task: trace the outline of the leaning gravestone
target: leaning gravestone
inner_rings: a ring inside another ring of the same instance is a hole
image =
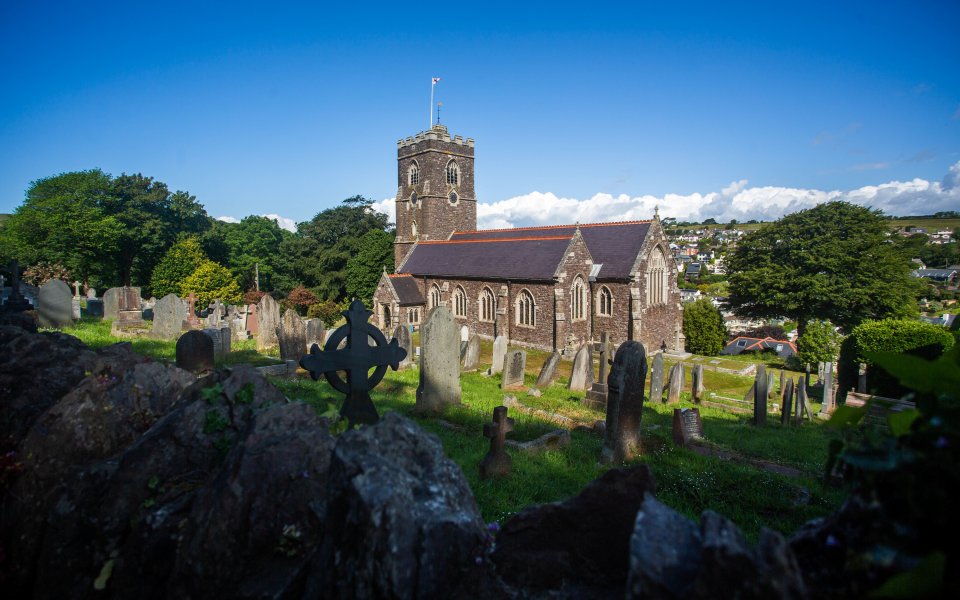
[[[754,392],[754,424],[763,426],[766,422],[767,411],[768,391],[767,383],[768,381],[765,365],[758,365],[753,388]]]
[[[608,379],[608,389],[605,433],[601,459],[604,463],[620,463],[637,455],[641,449],[640,428],[644,399],[645,381],[647,366],[644,347],[640,343],[632,340],[623,343],[616,352]]]
[[[592,353],[590,344],[585,342],[576,353],[573,364],[570,378],[568,384],[568,389],[572,391],[586,391],[593,383]]]
[[[174,339],[179,335],[182,329],[182,324],[186,316],[187,310],[182,300],[176,295],[172,293],[165,296],[158,301],[153,309],[154,315],[153,321],[152,336],[161,339]]]
[[[60,328],[72,326],[74,322],[72,304],[73,298],[69,286],[60,279],[52,279],[40,287],[38,295],[39,296],[38,319],[41,327]]]
[[[538,376],[535,386],[539,388],[549,387],[557,376],[557,368],[561,359],[561,354],[559,351],[555,350],[545,362]]]
[[[492,364],[488,372],[490,376],[502,370],[504,357],[506,356],[507,348],[507,340],[505,336],[497,336],[494,341],[493,346]]]
[[[507,407],[499,406],[494,409],[493,422],[484,424],[483,435],[490,438],[490,449],[479,466],[480,475],[481,479],[502,476],[509,474],[512,462],[511,458],[504,448],[506,434],[513,430],[514,424],[514,419],[507,417]]]
[[[652,366],[650,388],[650,401],[662,402],[663,398],[664,364],[662,352],[656,354],[652,362]]]
[[[195,373],[214,370],[214,343],[211,337],[202,331],[192,330],[185,333],[176,341],[176,366]]]
[[[669,378],[667,400],[668,403],[678,403],[680,400],[680,394],[683,388],[684,380],[683,363],[678,363],[671,367]]]
[[[399,362],[399,369],[410,367],[413,363],[413,352],[411,336],[408,328],[402,325],[398,325],[394,330],[393,334],[393,338],[397,340],[399,347],[403,349],[406,353],[405,357]]]
[[[526,361],[526,352],[522,350],[510,350],[507,354],[504,360],[503,373],[501,387],[502,390],[518,389],[524,387],[524,377]]]
[[[685,447],[689,446],[691,442],[704,439],[704,432],[701,417],[699,412],[699,408],[674,408],[672,436],[674,442],[679,445]]]
[[[419,385],[416,394],[416,411],[421,412],[437,412],[446,406],[460,404],[461,394],[459,375],[459,335],[451,312],[445,306],[438,306],[430,311],[426,321],[421,328],[421,348]]]
[[[104,309],[104,319],[116,320],[118,318],[120,298],[121,288],[115,287],[107,290],[103,295]]]
[[[473,371],[478,368],[481,348],[480,345],[480,337],[476,334],[471,334],[464,352],[462,362],[462,367],[463,371]]]
[[[806,389],[803,378],[798,378],[796,393],[797,412],[796,414],[795,423],[799,425],[804,417],[808,420],[812,420],[812,415]]]
[[[258,330],[257,341],[257,350],[261,351],[278,346],[277,329],[280,323],[280,318],[279,305],[269,294],[265,294],[261,299],[257,307]]]
[[[306,326],[300,318],[298,314],[292,309],[287,309],[277,330],[277,336],[280,348],[280,355],[281,359],[299,361],[306,353]]]
[[[791,424],[794,390],[793,379],[788,379],[785,384],[783,392],[781,415],[781,425],[787,426]]]
[[[705,392],[704,379],[704,370],[702,364],[696,364],[692,370],[692,383],[691,387],[692,393],[692,397],[695,402],[702,400]]]

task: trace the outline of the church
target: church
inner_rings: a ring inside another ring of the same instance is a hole
[[[632,339],[642,342],[648,352],[683,349],[682,311],[674,261],[657,214],[653,220],[485,230],[477,230],[477,211],[474,187],[474,140],[450,135],[446,127],[437,123],[428,131],[398,141],[398,189],[396,200],[395,274],[383,274],[375,291],[372,305],[377,325],[388,334],[397,326],[419,326],[433,306],[445,305],[456,321],[484,339],[504,335],[512,346],[569,352],[607,332],[613,345]]]

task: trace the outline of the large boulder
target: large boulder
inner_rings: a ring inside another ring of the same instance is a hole
[[[332,457],[328,493],[327,534],[317,572],[323,574],[318,595],[325,597],[348,598],[435,598],[472,597],[476,590],[471,586],[483,557],[485,538],[484,527],[476,503],[460,468],[444,455],[439,439],[396,413],[387,413],[378,423],[342,434]]]
[[[587,486],[580,494],[566,501],[527,508],[504,524],[497,538],[496,548],[492,556],[498,575],[510,586],[550,592],[558,597],[622,597],[627,578],[630,538],[637,513],[643,504],[646,493],[654,491],[655,483],[647,466],[611,469]]]

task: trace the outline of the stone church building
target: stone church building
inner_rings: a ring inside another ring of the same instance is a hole
[[[507,336],[511,345],[550,350],[574,350],[586,341],[595,341],[606,331],[614,344],[637,339],[651,352],[661,349],[683,350],[682,315],[674,261],[658,218],[642,221],[485,230],[477,230],[474,185],[474,140],[450,135],[445,126],[437,124],[428,131],[398,141],[398,188],[396,210],[395,274],[382,275],[372,301],[377,325],[389,334],[397,325],[419,325],[433,306],[447,305],[457,321],[482,337]]]

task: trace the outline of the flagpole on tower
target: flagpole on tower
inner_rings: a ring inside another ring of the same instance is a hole
[[[433,120],[433,111],[434,89],[436,83],[440,81],[441,77],[432,77],[431,87],[430,108],[429,122],[430,124],[428,129],[432,128]]]

